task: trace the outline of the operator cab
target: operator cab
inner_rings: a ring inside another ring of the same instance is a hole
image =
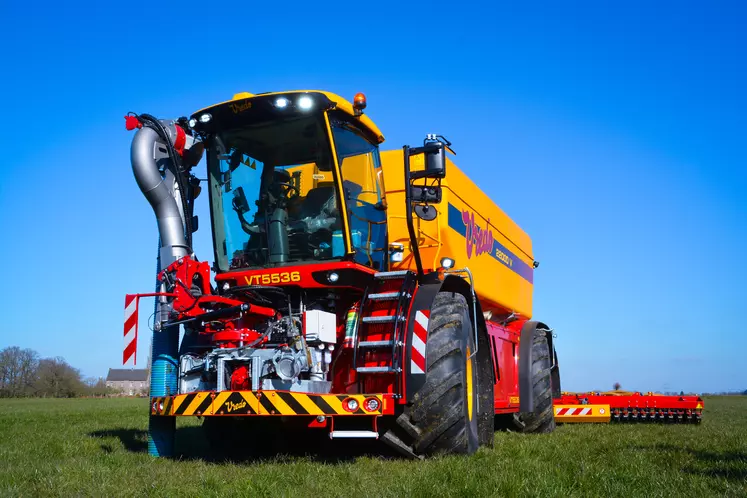
[[[362,108],[356,98],[356,107],[338,96],[324,92],[301,91],[257,95],[237,94],[234,99],[196,112],[190,120],[190,126],[201,135],[206,146],[212,226],[215,248],[216,271],[220,272],[337,260],[351,260],[377,270],[387,270],[387,227],[379,148],[383,138],[374,124],[360,112]]]

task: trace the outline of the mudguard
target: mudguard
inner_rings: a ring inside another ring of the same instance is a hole
[[[475,303],[477,316],[473,316],[473,300],[469,283],[462,278],[454,275],[447,275],[442,282],[436,278],[426,280],[417,288],[408,317],[408,325],[406,337],[406,352],[404,366],[404,372],[406,376],[406,400],[411,399],[425,383],[425,362],[418,356],[420,352],[425,359],[425,345],[427,341],[427,326],[431,308],[436,295],[442,291],[459,293],[465,296],[470,310],[470,319],[473,323],[477,318],[478,338],[478,348],[477,357],[480,370],[478,375],[481,380],[480,399],[480,406],[490,406],[493,414],[493,386],[495,382],[493,359],[490,350],[485,320],[479,300]]]

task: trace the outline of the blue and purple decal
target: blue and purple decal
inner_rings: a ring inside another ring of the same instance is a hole
[[[475,220],[475,213],[467,210],[461,211],[450,203],[448,209],[448,225],[466,239],[466,251],[468,259],[484,254],[488,254],[508,268],[529,282],[533,284],[533,268],[518,257],[495,238],[488,222],[483,228]]]

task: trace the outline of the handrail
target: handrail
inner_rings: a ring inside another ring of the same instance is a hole
[[[475,345],[474,352],[468,357],[471,358],[478,352],[479,346],[477,320],[477,299],[474,288],[474,281],[472,273],[467,266],[461,269],[445,270],[444,274],[467,274],[469,278],[470,288],[472,297],[473,315],[473,325]]]

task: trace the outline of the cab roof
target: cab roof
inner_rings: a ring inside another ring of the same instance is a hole
[[[269,92],[257,94],[252,94],[248,92],[242,92],[235,94],[231,100],[221,102],[199,110],[193,113],[192,117],[196,117],[200,114],[215,108],[238,101],[244,101],[254,99],[259,97],[264,98],[274,96],[286,96],[296,94],[305,94],[309,93],[322,95],[330,101],[333,109],[337,109],[354,118],[372,134],[376,137],[379,143],[385,142],[384,136],[372,120],[366,115],[355,116],[355,110],[351,102],[336,94],[329,92],[318,90],[291,90],[293,91]]]

